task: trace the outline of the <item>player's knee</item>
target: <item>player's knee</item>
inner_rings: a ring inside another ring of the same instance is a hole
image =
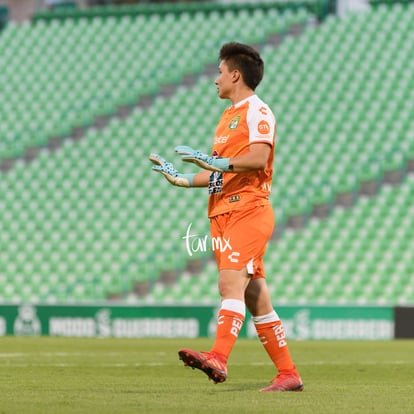
[[[218,286],[220,295],[222,299],[228,299],[228,298],[244,300],[245,295],[245,291],[248,284],[248,279],[243,271],[229,270],[220,271],[219,282]]]

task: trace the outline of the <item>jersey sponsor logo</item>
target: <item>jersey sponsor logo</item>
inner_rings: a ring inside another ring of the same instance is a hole
[[[264,115],[267,115],[267,108],[265,107],[260,107],[258,111]]]
[[[227,143],[228,140],[230,136],[228,135],[224,135],[226,136],[219,136],[214,138],[214,144],[222,144]]]
[[[265,135],[270,133],[270,127],[269,123],[265,120],[261,120],[258,124],[257,127],[257,131],[258,129],[259,134]]]
[[[241,117],[239,116],[237,116],[233,118],[230,122],[228,126],[229,129],[235,129],[237,128]]]

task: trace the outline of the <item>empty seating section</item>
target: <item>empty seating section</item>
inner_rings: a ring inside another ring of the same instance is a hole
[[[218,100],[212,78],[201,74],[206,64],[215,63],[219,44],[229,40],[263,43],[269,35],[286,28],[286,21],[306,21],[309,15],[301,10],[283,16],[274,11],[250,13],[227,11],[220,19],[210,13],[207,18],[201,13],[130,18],[40,22],[33,26],[9,26],[0,38],[0,63],[9,62],[0,78],[7,100],[0,110],[0,159],[16,155],[32,145],[44,146],[49,136],[66,136],[74,126],[92,124],[95,116],[113,114],[119,106],[136,102],[141,94],[156,93],[163,83],[174,83],[177,87],[171,98],[157,96],[149,107],[133,109],[126,119],[113,118],[104,129],[88,128],[82,140],[65,140],[59,149],[43,148],[33,162],[16,161],[13,169],[0,175],[0,286],[4,286],[0,300],[23,300],[60,301],[105,300],[109,294],[129,293],[137,282],[151,281],[152,290],[143,298],[128,297],[141,303],[210,301],[217,299],[216,266],[210,260],[196,276],[186,270],[189,257],[184,238],[191,223],[193,235],[208,235],[206,212],[207,194],[204,189],[187,190],[173,187],[150,170],[149,152],[159,152],[184,172],[194,171],[193,166],[180,163],[172,148],[183,143],[208,151],[216,122],[227,103]],[[262,51],[266,64],[266,77],[258,92],[274,108],[278,121],[278,138],[272,199],[279,224],[295,213],[309,212],[313,204],[331,202],[341,192],[356,191],[366,179],[381,179],[385,171],[406,170],[407,162],[414,159],[413,78],[411,74],[414,8],[394,6],[338,20],[333,18],[295,38],[288,37],[278,46],[265,45]],[[352,209],[335,208],[325,221],[311,220],[302,232],[285,230],[280,239],[271,242],[267,255],[269,286],[279,303],[299,302],[332,303],[404,303],[414,301],[413,232],[414,179],[405,174],[399,187],[383,187],[376,198],[359,198]],[[161,271],[176,270],[180,276],[173,287],[157,282]],[[200,74],[192,88],[177,85],[186,73]],[[208,260],[208,253],[198,252],[195,257]],[[19,46],[19,54],[9,52]]]
[[[196,74],[202,71],[206,63],[216,63],[216,50],[222,41],[235,38],[248,42],[262,42],[270,35],[284,29],[283,18],[276,9],[270,9],[265,13],[260,10],[250,12],[229,10],[222,14],[214,13],[177,14],[137,16],[133,17],[125,16],[120,19],[110,18],[52,20],[47,22],[40,20],[33,24],[17,25],[9,24],[0,37],[0,82],[2,86],[2,104],[0,111],[0,161],[5,158],[21,156],[28,147],[45,145],[50,137],[64,137],[70,134],[73,128],[92,125],[97,117],[115,114],[119,107],[136,104],[140,97],[158,93],[162,84],[173,84],[181,81],[186,74]],[[300,11],[293,14],[303,20],[307,18],[306,12]]]
[[[373,177],[381,178],[382,173],[390,169],[404,169],[409,150],[414,141],[414,94],[414,79],[412,75],[413,57],[413,35],[412,22],[414,11],[412,7],[381,8],[370,13],[349,16],[339,21],[335,18],[328,18],[317,30],[310,28],[297,39],[288,39],[276,49],[267,46],[264,50],[264,58],[267,63],[268,73],[260,90],[265,99],[274,103],[278,122],[279,149],[276,162],[283,173],[276,174],[273,197],[275,203],[285,199],[286,209],[290,207],[292,194],[297,201],[296,195],[306,196],[313,205],[320,195],[315,191],[322,183],[331,187],[333,196],[344,189],[337,181],[353,175],[357,178],[348,182],[358,187],[358,183]]]
[[[20,160],[0,181],[0,215],[2,255],[0,272],[6,283],[3,299],[41,299],[53,302],[58,300],[105,299],[109,293],[130,292],[135,282],[149,277],[158,278],[160,271],[173,268],[182,269],[186,266],[187,255],[182,240],[190,223],[194,222],[193,229],[202,234],[208,233],[208,223],[205,217],[206,193],[201,189],[191,193],[172,187],[159,176],[150,172],[149,152],[158,151],[174,161],[174,146],[183,142],[183,135],[196,138],[189,141],[194,146],[205,146],[212,134],[211,127],[213,111],[188,116],[188,108],[197,105],[196,97],[190,98],[183,87],[169,100],[158,98],[148,110],[137,109],[124,122],[114,118],[102,132],[91,128],[81,141],[65,140],[60,148],[53,152],[45,148],[30,165]],[[208,109],[217,98],[210,79],[202,78],[199,83],[199,92],[205,92],[204,101]]]

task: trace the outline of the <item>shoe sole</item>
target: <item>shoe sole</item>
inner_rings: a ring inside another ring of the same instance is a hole
[[[221,383],[225,381],[227,376],[225,372],[216,369],[211,367],[202,361],[201,361],[194,356],[189,353],[185,351],[179,351],[178,353],[180,361],[181,359],[185,366],[189,366],[193,369],[198,369],[205,373],[208,377],[216,383]]]
[[[261,389],[260,392],[296,392],[300,392],[304,390],[304,384],[301,384],[296,387],[291,389],[272,389],[271,386],[266,388]]]

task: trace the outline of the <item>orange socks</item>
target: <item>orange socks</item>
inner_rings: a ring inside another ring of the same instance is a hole
[[[295,368],[295,366],[291,358],[288,348],[284,329],[279,317],[275,311],[269,313],[269,314],[252,318],[256,328],[257,333],[265,349],[279,372],[287,370],[291,370]]]
[[[220,355],[223,359],[226,362],[242,327],[245,317],[245,305],[243,301],[232,299],[224,299],[218,315],[217,329],[216,332],[215,342],[211,351]]]
[[[256,328],[257,333],[265,349],[279,372],[295,369],[295,366],[292,360],[288,348],[284,328],[276,312],[273,311],[269,314],[252,318]],[[216,335],[214,344],[210,352],[218,353],[224,363],[226,362],[237,339],[244,322],[245,316],[245,305],[243,301],[232,299],[224,299],[218,317]]]

